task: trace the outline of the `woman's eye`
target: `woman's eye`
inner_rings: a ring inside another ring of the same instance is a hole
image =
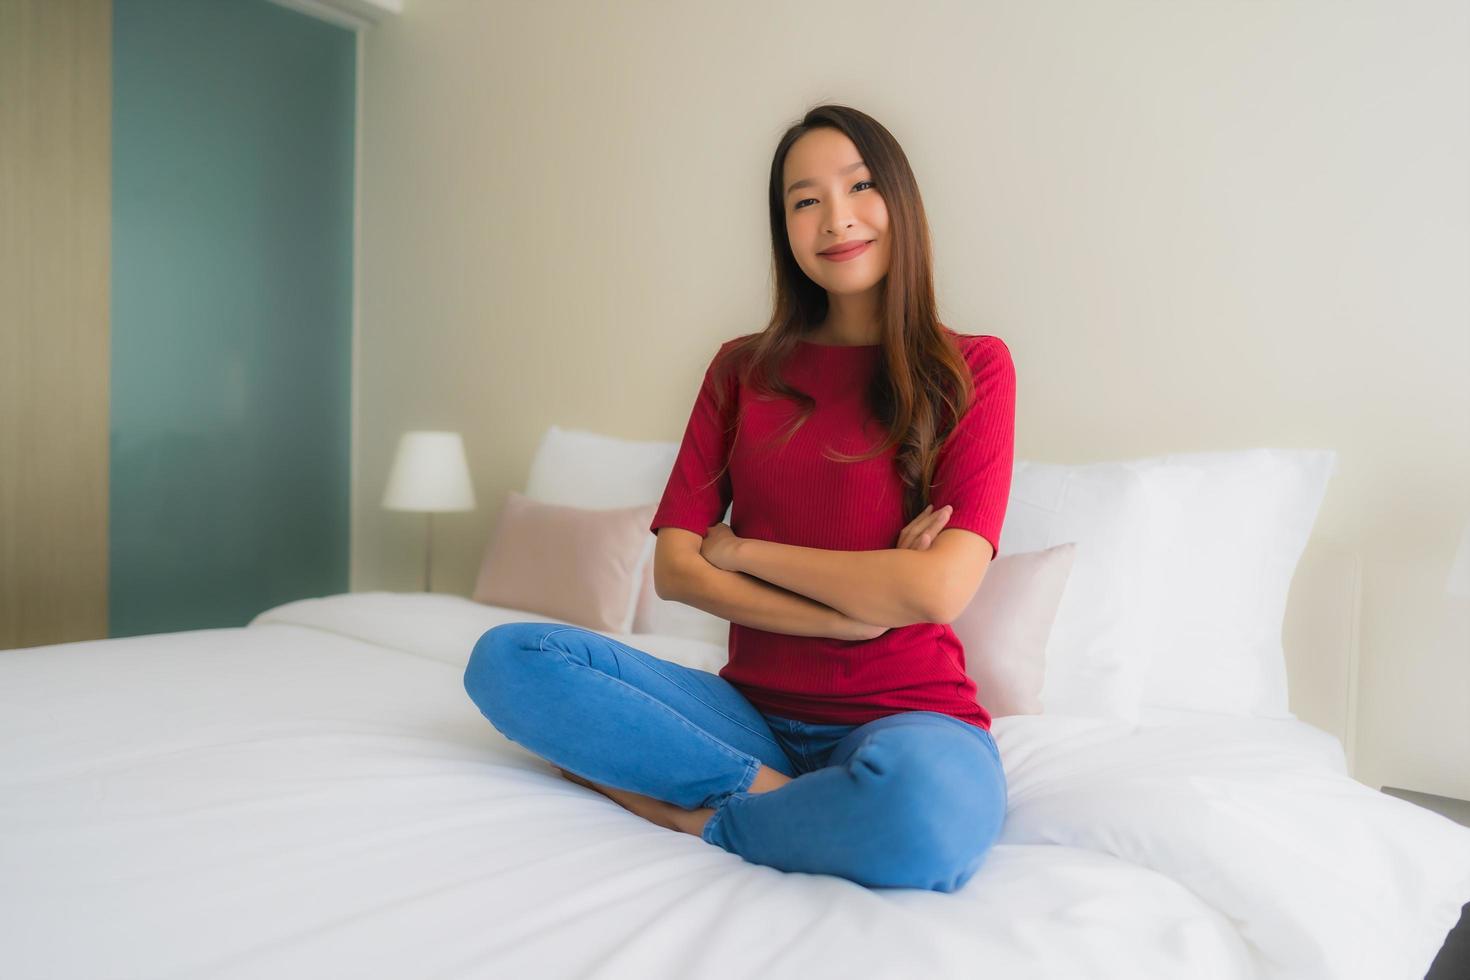
[[[793,207],[793,209],[800,209],[805,202],[815,200],[814,198],[808,198],[798,201]],[[852,185],[856,188],[866,184],[874,187],[874,182],[870,180],[864,180]]]

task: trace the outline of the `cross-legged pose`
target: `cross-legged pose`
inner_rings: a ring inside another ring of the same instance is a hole
[[[937,320],[927,221],[908,159],[887,129],[855,108],[824,104],[783,134],[771,163],[769,193],[776,301],[766,328],[722,343],[707,367],[653,524],[656,593],[729,619],[728,662],[716,675],[663,660],[596,631],[562,623],[515,622],[485,631],[471,653],[464,680],[468,694],[498,732],[655,823],[780,870],[838,875],[868,886],[954,891],[970,880],[1001,833],[1007,806],[1006,781],[983,695],[966,674],[963,648],[949,624],[968,606],[997,550],[1012,479],[1016,380],[1008,345],[995,335],[958,333]]]

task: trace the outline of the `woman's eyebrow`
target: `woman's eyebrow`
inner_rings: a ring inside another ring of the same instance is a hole
[[[802,187],[814,185],[817,182],[815,178],[806,178],[794,182],[787,188],[785,194],[788,195],[794,190]],[[844,174],[865,166],[865,162],[860,160],[839,170],[838,174]]]

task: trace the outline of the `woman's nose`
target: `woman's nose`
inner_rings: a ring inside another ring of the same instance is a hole
[[[851,227],[853,223],[850,213],[847,209],[843,208],[839,209],[835,208],[830,216],[827,231],[835,233],[840,230]]]

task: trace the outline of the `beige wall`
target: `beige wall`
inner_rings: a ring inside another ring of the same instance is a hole
[[[893,130],[915,166],[934,230],[941,315],[959,330],[1004,336],[1019,368],[1018,455],[1033,460],[1083,462],[1182,451],[1270,446],[1336,448],[1341,460],[1317,526],[1318,539],[1358,550],[1365,559],[1357,773],[1363,780],[1470,798],[1470,671],[1464,609],[1450,607],[1442,585],[1470,507],[1470,223],[1466,5],[1459,2],[1262,3],[921,3],[900,13],[891,3],[417,3],[368,33],[365,50],[358,448],[353,531],[355,590],[420,588],[423,518],[378,509],[396,436],[406,428],[451,428],[465,433],[481,509],[436,520],[436,588],[467,593],[505,491],[523,488],[535,443],[550,423],[634,438],[678,439],[705,361],[721,340],[765,325],[769,284],[764,179],[778,133],[812,104],[831,99],[861,107]]]
[[[108,634],[109,312],[112,0],[0,0],[0,649],[106,638]]]

